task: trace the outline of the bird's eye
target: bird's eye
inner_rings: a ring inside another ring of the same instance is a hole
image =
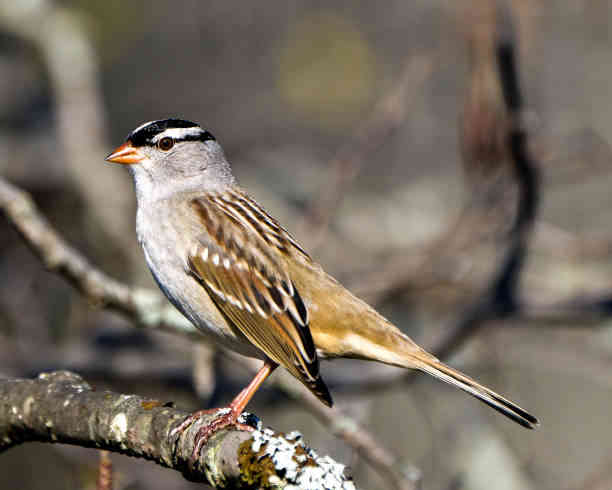
[[[174,145],[174,140],[170,137],[163,137],[158,143],[158,147],[163,151],[169,151]]]

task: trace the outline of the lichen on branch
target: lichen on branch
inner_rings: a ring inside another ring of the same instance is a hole
[[[67,371],[40,374],[36,379],[12,379],[0,380],[0,453],[20,443],[32,441],[70,444],[85,447],[93,447],[151,460],[163,466],[177,470],[190,480],[207,482],[216,488],[271,488],[275,489],[298,488],[323,489],[354,489],[351,479],[345,472],[345,466],[326,457],[321,458],[303,443],[299,434],[293,432],[286,436],[264,428],[257,417],[243,414],[242,423],[253,426],[254,432],[223,430],[210,438],[195,461],[191,460],[196,434],[199,429],[210,422],[214,414],[197,420],[180,435],[172,438],[171,431],[187,417],[188,413],[173,407],[173,403],[105,391],[96,391],[78,375]]]

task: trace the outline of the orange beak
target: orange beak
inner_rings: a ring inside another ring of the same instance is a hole
[[[132,146],[130,142],[126,142],[117,148],[111,154],[107,156],[105,160],[110,162],[124,164],[134,164],[139,162],[143,160],[145,156],[142,152]]]

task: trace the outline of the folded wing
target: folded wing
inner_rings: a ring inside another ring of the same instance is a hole
[[[273,361],[283,366],[302,382],[325,403],[331,406],[332,402],[330,394],[319,373],[319,364],[309,325],[308,311],[289,274],[286,264],[287,257],[297,253],[308,259],[306,254],[284,229],[260,207],[244,194],[236,191],[229,191],[223,193],[211,194],[192,200],[191,205],[206,230],[189,253],[187,259],[191,273],[207,291],[228,322]]]

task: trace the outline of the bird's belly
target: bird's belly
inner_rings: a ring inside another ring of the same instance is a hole
[[[188,319],[196,326],[201,333],[211,341],[220,344],[229,349],[249,357],[263,358],[265,356],[243,336],[236,332],[228,323],[203,287],[194,279],[185,273],[184,266],[178,257],[172,257],[171,253],[158,253],[143,246],[147,264],[157,284],[169,301]]]

